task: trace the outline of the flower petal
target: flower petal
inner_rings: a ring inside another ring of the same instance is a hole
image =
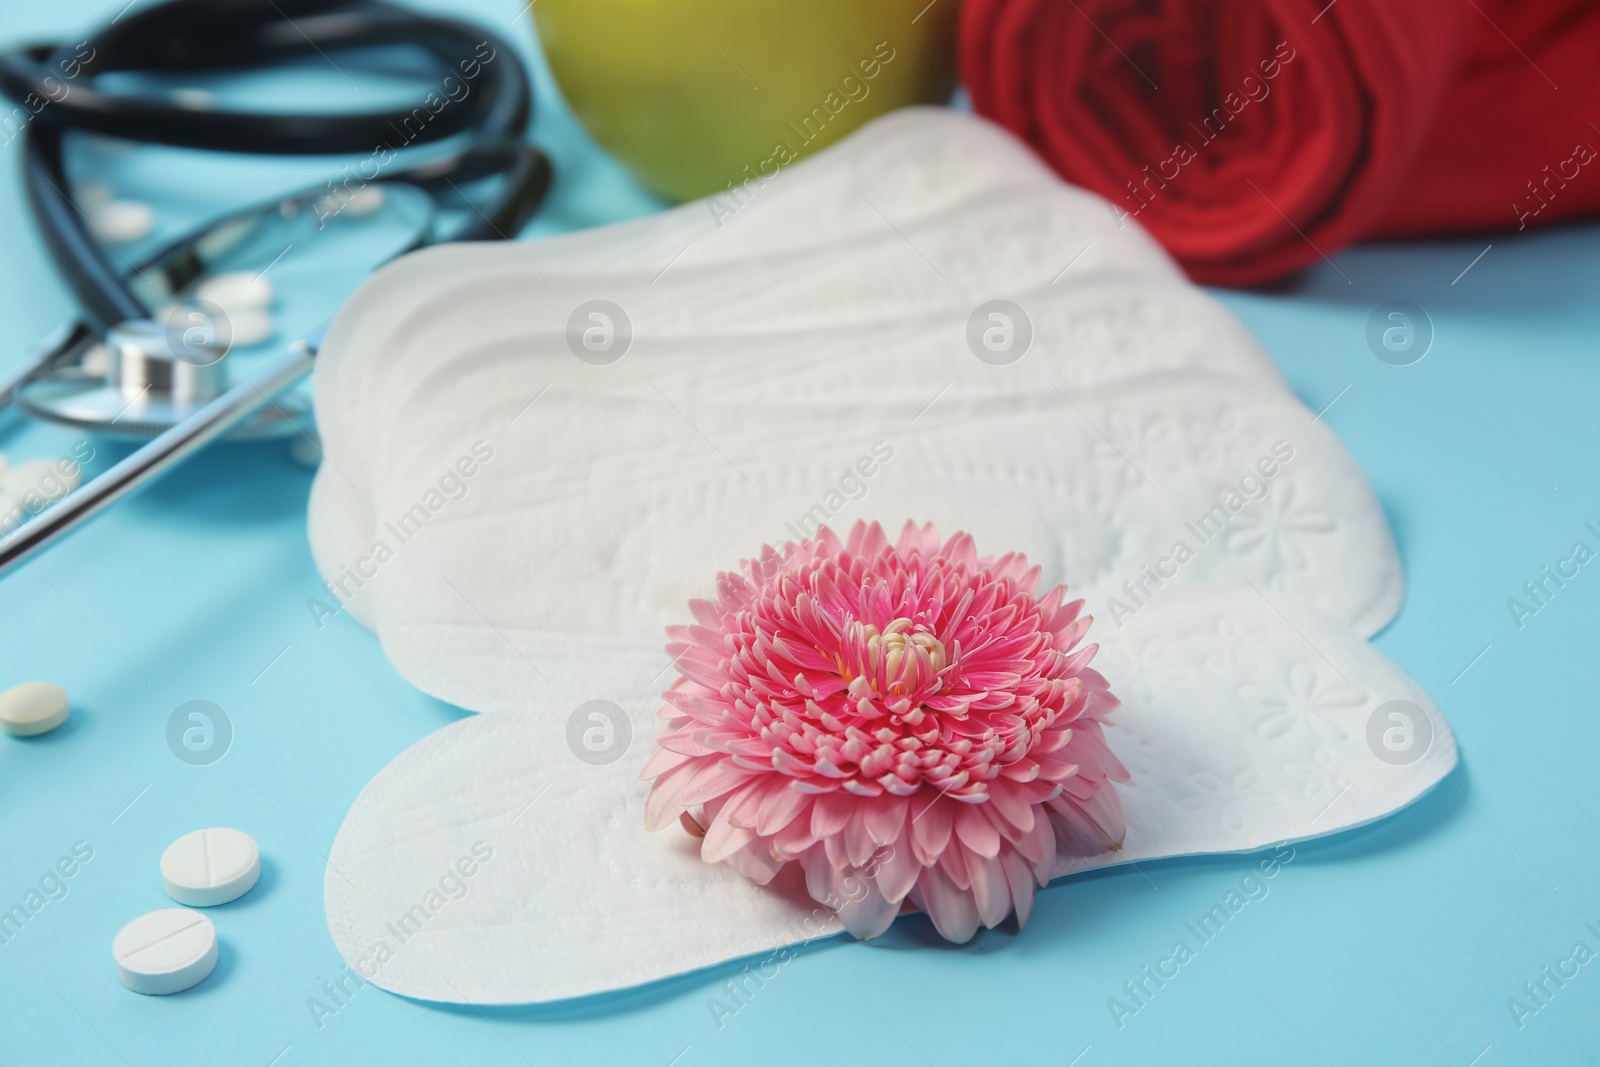
[[[969,893],[959,888],[937,868],[928,868],[923,872],[910,896],[914,904],[925,911],[942,937],[956,943],[964,943],[970,940],[980,925],[981,920],[977,907]]]

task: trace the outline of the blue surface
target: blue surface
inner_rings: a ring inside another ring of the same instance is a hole
[[[1385,503],[1407,568],[1407,606],[1376,644],[1434,694],[1458,734],[1464,766],[1414,808],[1368,829],[1301,846],[1269,888],[1119,1030],[1106,1006],[1250,867],[1246,859],[1184,860],[1087,875],[1044,892],[1025,936],[989,931],[962,949],[937,944],[919,917],[869,946],[836,939],[807,948],[719,1028],[707,1003],[740,969],[729,966],[629,993],[535,1010],[430,1007],[363,987],[318,1024],[308,1004],[342,968],[321,914],[324,856],[353,797],[399,751],[462,713],[403,685],[370,635],[343,617],[318,632],[303,605],[319,588],[303,529],[310,474],[279,445],[216,448],[0,584],[0,686],[39,676],[67,686],[75,715],[58,733],[26,742],[0,736],[0,910],[10,907],[80,840],[94,855],[0,950],[0,1064],[536,1064],[1025,1063],[1542,1064],[1590,1062],[1600,1042],[1600,961],[1587,964],[1519,1027],[1506,1003],[1584,942],[1600,952],[1595,816],[1600,565],[1586,567],[1519,630],[1505,602],[1600,523],[1594,411],[1600,398],[1600,229],[1590,224],[1539,234],[1354,249],[1279,293],[1222,295],[1271,351],[1303,399],[1341,433]],[[133,915],[166,905],[155,864],[166,843],[200,825],[244,827],[265,854],[263,882],[241,901],[212,910],[224,947],[217,974],[193,991],[171,998],[136,997],[116,983],[108,951],[112,934]],[[70,311],[22,208],[14,143],[0,151],[0,352],[20,351]],[[553,107],[538,120],[537,140],[554,149],[562,176],[539,230],[563,229],[647,210],[652,206]],[[1388,299],[1411,299],[1429,311],[1438,335],[1423,361],[1401,369],[1376,360],[1364,340],[1369,313]],[[216,702],[234,723],[232,749],[210,767],[180,763],[165,743],[168,716],[192,698]],[[7,2],[4,33],[11,38],[66,34],[121,4]],[[0,446],[12,459],[67,452],[72,436],[0,420]],[[527,43],[528,21],[511,2],[463,5]],[[238,188],[203,182],[162,210],[227,204]],[[318,175],[303,163],[253,174],[286,188]]]

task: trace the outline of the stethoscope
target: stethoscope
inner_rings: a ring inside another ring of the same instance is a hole
[[[46,247],[81,307],[81,318],[50,333],[12,369],[0,373],[0,406],[87,432],[146,439],[146,443],[0,540],[0,574],[221,435],[261,437],[308,432],[311,414],[304,403],[276,397],[311,370],[322,330],[312,327],[240,376],[233,372],[226,314],[196,297],[205,282],[282,244],[349,250],[368,270],[401,253],[438,241],[500,239],[516,233],[538,207],[552,177],[547,157],[520,139],[533,107],[527,76],[510,45],[479,27],[450,18],[418,14],[378,0],[170,0],[122,15],[81,44],[27,47],[0,55],[0,92],[31,112],[22,147],[24,187]],[[119,269],[68,183],[62,142],[70,129],[158,145],[268,155],[363,154],[362,165],[333,182],[231,213]],[[221,110],[203,96],[115,94],[96,86],[95,77],[112,72],[174,74],[267,67],[290,58],[404,44],[425,50],[441,66],[441,85],[470,83],[470,92],[433,94],[420,105],[343,114]],[[452,139],[465,142],[425,163],[398,166],[397,150]],[[435,232],[439,203],[446,197],[467,203],[466,222],[445,236]],[[468,201],[462,188],[486,178],[498,181],[497,191]]]

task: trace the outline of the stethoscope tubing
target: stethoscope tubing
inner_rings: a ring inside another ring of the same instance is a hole
[[[525,68],[511,47],[495,35],[450,17],[421,15],[378,0],[169,0],[121,17],[76,47],[32,46],[0,54],[0,93],[20,101],[49,100],[34,113],[23,140],[23,182],[47,249],[82,307],[81,317],[47,336],[18,366],[0,375],[0,410],[9,404],[18,388],[73,356],[113,325],[149,315],[124,275],[112,267],[90,234],[91,224],[72,197],[64,166],[64,133],[74,130],[169,146],[272,155],[363,154],[391,142],[416,109],[386,109],[341,115],[223,111],[188,103],[121,97],[94,87],[93,76],[115,70],[175,72],[272,64],[292,57],[369,46],[409,44],[427,49],[447,69],[476,81],[476,87],[403,140],[406,146],[440,142],[462,134],[472,140],[451,154],[372,179],[416,185],[437,197],[485,177],[499,176],[502,184],[486,208],[477,207],[449,240],[505,239],[514,235],[535,211],[552,181],[549,159],[521,138],[531,117],[532,100]],[[268,364],[0,540],[0,575],[237,425],[312,369],[321,333],[295,342]],[[71,91],[57,94],[52,71],[72,72]],[[202,229],[175,242],[155,259],[195,240]]]
[[[276,155],[369,153],[407,130],[407,145],[429,144],[471,130],[479,140],[464,152],[421,168],[414,182],[432,190],[497,171],[484,162],[498,162],[506,184],[487,211],[470,219],[453,240],[493,240],[511,235],[532,215],[549,184],[549,164],[543,155],[518,139],[530,118],[532,103],[525,68],[511,47],[493,34],[454,19],[420,15],[377,0],[348,3],[323,0],[170,0],[124,17],[78,45],[22,47],[0,55],[0,92],[18,100],[47,99],[23,134],[23,184],[45,246],[92,327],[102,330],[148,313],[91,234],[92,225],[71,196],[64,165],[64,132],[78,130],[170,146]],[[390,109],[346,115],[220,111],[188,104],[117,96],[95,88],[93,76],[118,69],[173,71],[266,64],[305,54],[401,43],[423,46],[457,77],[483,78],[475,89],[419,127],[404,125],[415,109]],[[70,92],[52,90],[53,71],[73,74]]]
[[[93,85],[94,76],[118,70],[171,73],[264,66],[294,58],[372,46],[407,44],[427,49],[452,73],[471,63],[483,81],[480,89],[440,112],[413,139],[419,145],[480,129],[492,136],[522,130],[532,110],[526,71],[509,46],[494,35],[456,19],[418,14],[377,0],[336,3],[319,0],[170,0],[129,14],[79,45],[22,47],[0,55],[0,92],[16,100],[49,100],[33,120],[40,125],[175,147],[250,154],[310,155],[364,152],[393,138],[415,109],[414,105],[344,114],[221,110],[180,100],[156,100],[104,92]],[[490,47],[495,60],[484,63],[481,46]],[[69,87],[56,72],[73,70]]]

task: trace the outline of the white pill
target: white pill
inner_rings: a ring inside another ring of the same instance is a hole
[[[69,704],[66,692],[59,686],[45,682],[26,682],[13,687],[0,694],[0,729],[15,736],[32,736],[45,733],[61,725],[68,718]]]
[[[172,90],[170,96],[173,102],[191,110],[211,110],[215,105],[215,94],[209,90],[193,87],[180,87]]]
[[[383,206],[385,199],[385,191],[382,187],[373,185],[364,185],[349,193],[345,201],[345,209],[355,216],[363,216],[373,213]]]
[[[256,884],[260,873],[259,851],[256,842],[247,834],[232,828],[208,828],[188,833],[168,846],[160,858],[160,870],[165,890],[177,902],[194,907],[209,907],[229,902],[243,895]]]
[[[117,244],[130,243],[146,236],[153,230],[154,214],[150,205],[141,201],[125,200],[107,202],[92,209],[91,216],[93,226],[105,240]]]
[[[386,201],[386,191],[379,185],[363,185],[352,189],[348,187],[324,195],[313,204],[314,215],[322,223],[344,216],[361,217],[369,215],[381,209]]]
[[[257,309],[242,309],[238,310],[226,309],[227,321],[225,331],[231,346],[246,347],[257,344],[271,337],[276,331],[275,320],[269,312]]]
[[[212,973],[218,958],[218,943],[214,925],[205,915],[183,908],[171,908],[149,912],[128,923],[115,936],[112,948],[119,980],[129,989],[145,995],[164,995],[180,992],[197,984]]]
[[[42,458],[27,461],[0,471],[0,488],[6,495],[20,500],[37,510],[59,499],[78,486],[81,479],[81,469],[77,463],[65,458],[55,460]]]
[[[112,189],[108,184],[95,182],[84,184],[77,189],[75,197],[79,204],[94,207],[103,205],[112,199]]]
[[[196,298],[215,304],[228,311],[265,308],[271,301],[273,294],[271,283],[261,275],[246,271],[237,271],[217,275],[207,279],[198,286],[195,293]]]

